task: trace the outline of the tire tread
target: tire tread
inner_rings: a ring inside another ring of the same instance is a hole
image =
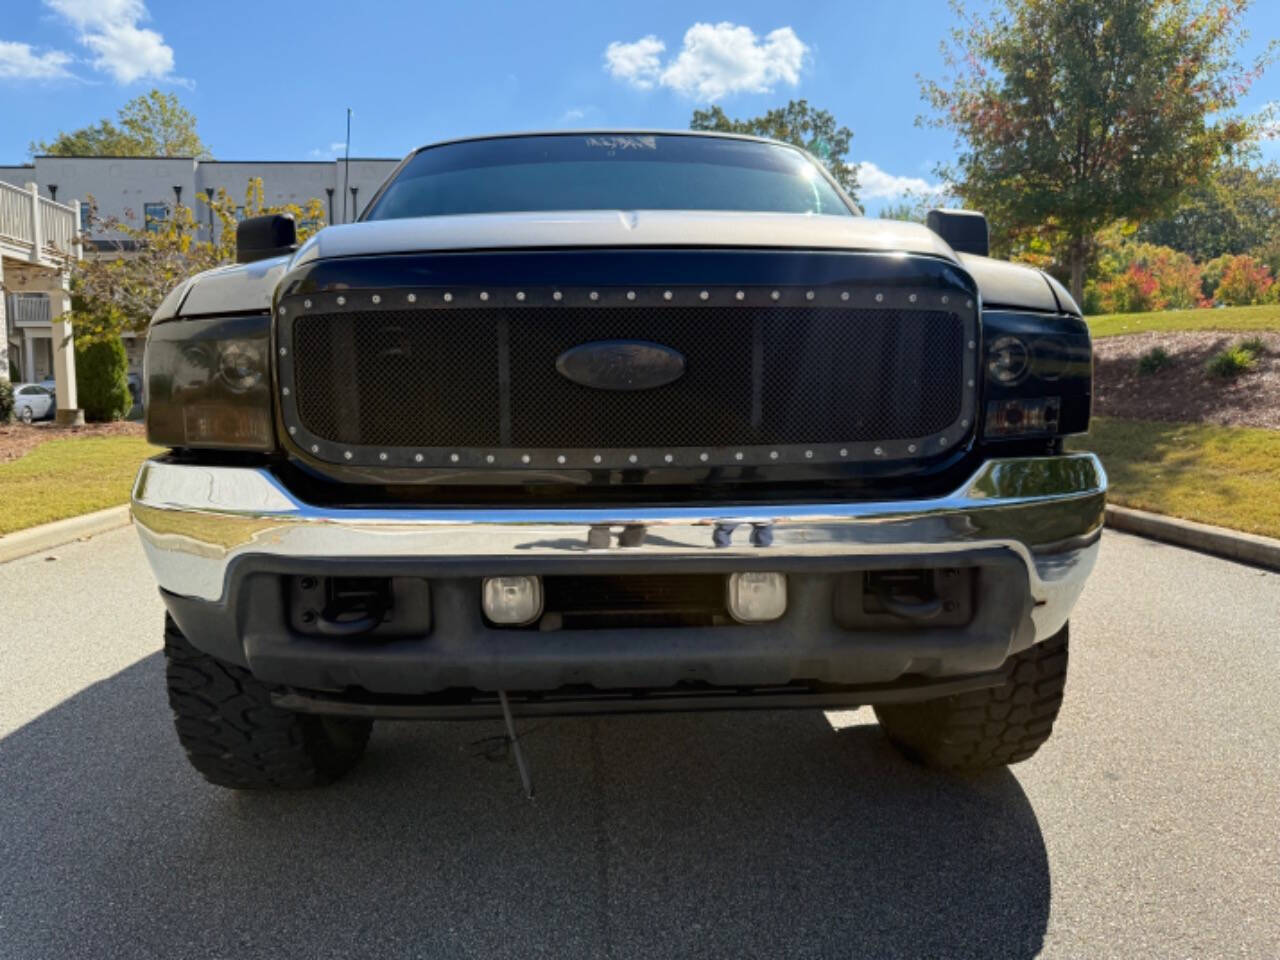
[[[876,705],[876,716],[889,739],[907,756],[926,765],[958,773],[975,773],[1030,759],[1049,737],[1063,700],[1068,662],[1068,629],[1065,625],[1058,634],[1011,657],[1006,663],[1008,680],[1000,686],[918,703]]]
[[[166,616],[164,648],[168,697],[178,738],[191,764],[208,782],[236,789],[305,788],[329,783],[348,771],[361,757],[370,735],[371,723],[366,720],[331,719],[304,715],[280,709],[270,701],[271,687],[254,678],[247,670],[203,653],[190,644],[171,617]]]

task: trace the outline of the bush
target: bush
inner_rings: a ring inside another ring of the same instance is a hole
[[[14,408],[14,393],[12,383],[6,379],[0,379],[0,424],[7,423],[12,419]]]
[[[1145,312],[1154,309],[1157,282],[1151,272],[1135,262],[1117,276],[1101,282],[1097,285],[1097,302],[1103,313],[1122,313]]]
[[[1202,291],[1205,298],[1209,300],[1213,299],[1227,266],[1234,257],[1230,254],[1223,254],[1205,263],[1201,268],[1202,282]]]
[[[1238,306],[1261,303],[1266,301],[1274,283],[1270,270],[1253,257],[1246,254],[1230,257],[1223,270],[1222,276],[1214,295],[1216,300],[1229,305]]]
[[[1142,312],[1152,310],[1185,309],[1203,305],[1201,270],[1187,254],[1152,244],[1124,243],[1110,251],[1106,258],[1100,258],[1100,266],[1104,267],[1104,276],[1094,284],[1087,301],[1091,300],[1104,312]]]
[[[1173,365],[1173,357],[1163,347],[1156,347],[1139,356],[1137,371],[1140,375],[1150,375],[1155,374]]]
[[[1265,342],[1259,337],[1255,336],[1241,341],[1239,345],[1240,349],[1251,354],[1256,358],[1263,356],[1268,351]]]
[[[1210,376],[1222,379],[1231,379],[1246,372],[1253,367],[1256,361],[1256,354],[1247,350],[1241,345],[1236,345],[1228,348],[1214,355],[1207,363],[1207,371]]]
[[[88,421],[107,421],[123,419],[133,405],[127,381],[128,365],[127,356],[123,343],[118,336],[76,343],[76,377],[78,401]]]

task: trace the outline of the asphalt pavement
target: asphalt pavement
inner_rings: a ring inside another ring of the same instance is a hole
[[[526,802],[495,723],[379,724],[364,763],[349,779],[322,791],[264,795],[231,793],[207,785],[187,766],[170,728],[160,652],[162,609],[132,529],[124,529],[0,567],[0,958],[696,957],[1278,957],[1280,947],[1280,576],[1111,532],[1074,620],[1066,702],[1053,738],[1031,762],[972,781],[915,768],[888,748],[869,710],[532,721],[525,742],[539,794]]]

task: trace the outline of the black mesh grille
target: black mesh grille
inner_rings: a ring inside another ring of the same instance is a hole
[[[301,419],[313,434],[339,443],[396,446],[449,445],[482,447],[498,445],[500,439],[497,323],[493,311],[474,311],[475,316],[443,311],[403,310],[306,317],[294,325],[297,402]]]
[[[562,307],[373,310],[301,315],[293,324],[293,376],[299,419],[314,436],[331,442],[366,446],[553,449],[794,444],[891,440],[937,434],[955,423],[961,412],[965,331],[959,315],[947,311],[795,306]],[[678,350],[686,359],[686,374],[667,386],[632,392],[594,391],[558,374],[556,357],[581,343],[638,338]]]

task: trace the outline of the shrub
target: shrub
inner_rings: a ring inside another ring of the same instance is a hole
[[[1234,257],[1230,254],[1223,254],[1203,264],[1201,270],[1203,296],[1210,301],[1214,298],[1215,293],[1222,280],[1223,274],[1227,266]]]
[[[14,393],[12,383],[6,379],[0,379],[0,424],[7,423],[12,419],[14,407]]]
[[[1173,365],[1173,357],[1163,347],[1155,347],[1140,356],[1138,363],[1137,370],[1140,375],[1151,375]]]
[[[1111,251],[1105,263],[1115,271],[1095,283],[1087,300],[1093,300],[1105,312],[1141,312],[1150,310],[1185,309],[1203,305],[1201,270],[1187,254],[1152,244],[1126,243]]]
[[[1262,245],[1247,252],[1267,268],[1274,280],[1280,281],[1280,235],[1277,235]],[[1274,296],[1280,283],[1273,283],[1272,292]]]
[[[1231,305],[1247,305],[1265,302],[1274,283],[1270,270],[1252,256],[1243,254],[1230,257],[1224,267],[1221,279],[1213,295],[1217,301]]]
[[[1262,356],[1268,351],[1265,342],[1259,337],[1255,336],[1244,340],[1240,342],[1239,347],[1246,352],[1254,356],[1255,359]]]
[[[78,400],[88,421],[108,421],[122,419],[132,406],[127,377],[128,369],[127,353],[118,335],[76,344],[76,375]]]
[[[1236,345],[1223,350],[1213,356],[1207,363],[1207,371],[1210,376],[1222,379],[1231,379],[1246,372],[1253,367],[1257,356],[1240,346]]]
[[[1135,263],[1118,275],[1097,285],[1098,302],[1103,312],[1114,313],[1145,312],[1152,310],[1154,306],[1157,283],[1150,271]]]

